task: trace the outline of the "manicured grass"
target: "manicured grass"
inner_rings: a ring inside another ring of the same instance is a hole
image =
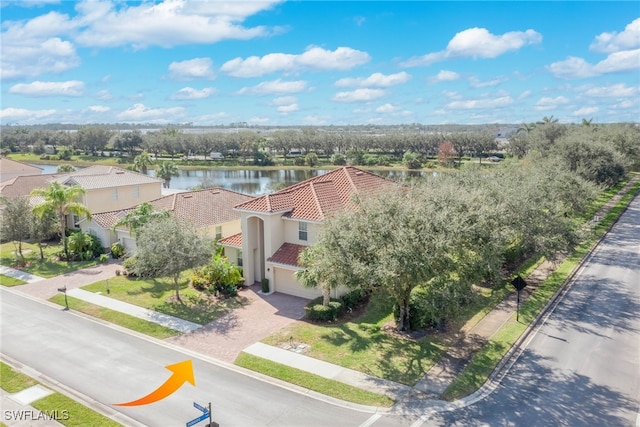
[[[48,414],[57,414],[57,421],[64,425],[72,427],[98,426],[103,427],[115,427],[120,426],[120,424],[59,393],[55,393],[31,403],[33,407]],[[36,380],[15,370],[7,364],[0,362],[0,385],[2,389],[9,393],[16,393],[38,384]]]
[[[390,302],[373,297],[365,313],[352,321],[318,325],[300,322],[285,328],[266,338],[263,342],[274,346],[288,342],[291,338],[296,342],[302,342],[309,345],[308,356],[399,383],[413,385],[427,372],[440,357],[445,348],[436,335],[413,340],[406,339],[383,332],[380,328],[392,319]]]
[[[0,274],[0,285],[8,287],[16,286],[21,285],[27,283],[23,281],[6,275]]]
[[[39,384],[34,379],[15,370],[7,364],[0,362],[0,387],[8,393],[16,393],[32,386]]]
[[[395,402],[386,396],[378,394],[333,380],[322,377],[317,375],[245,353],[241,353],[235,361],[236,365],[309,389],[323,394],[343,400],[364,405],[378,406],[383,407],[389,407]]]
[[[89,315],[121,326],[159,339],[163,339],[178,335],[179,332],[152,322],[102,307],[77,299],[73,297],[67,296],[69,308]],[[58,294],[48,300],[65,307],[64,295]]]
[[[21,270],[41,277],[49,278],[88,267],[94,266],[99,264],[99,260],[66,262],[54,260],[56,254],[62,251],[62,246],[58,244],[47,244],[43,251],[45,260],[41,260],[38,246],[36,244],[22,243],[23,255],[29,266],[21,268]],[[18,257],[15,253],[16,249],[13,242],[7,242],[0,245],[0,264],[6,266],[11,267],[16,261]]]
[[[57,414],[57,421],[65,426],[74,427],[99,426],[102,427],[117,427],[122,425],[115,421],[85,406],[66,396],[59,393],[55,393],[34,402],[30,405],[43,412],[50,414]]]
[[[141,279],[131,278],[127,276],[118,276],[109,280],[110,297],[149,309],[194,322],[203,325],[217,319],[232,310],[249,303],[245,297],[240,296],[219,301],[209,299],[203,294],[189,287],[186,272],[180,282],[180,293],[183,304],[175,300],[175,291],[173,281],[169,278],[163,278],[153,279],[149,278]],[[83,287],[83,289],[92,292],[106,292],[106,286],[104,280]]]
[[[620,215],[640,190],[640,181],[631,188],[600,222],[596,228],[594,235],[579,245],[541,285],[532,294],[520,307],[520,322],[515,322],[515,314],[474,357],[469,364],[447,389],[441,398],[448,400],[454,400],[473,393],[484,384],[498,364],[529,325],[565,282],[571,273],[588,253],[596,242],[615,222]]]

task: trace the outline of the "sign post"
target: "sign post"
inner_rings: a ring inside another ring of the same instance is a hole
[[[523,278],[519,275],[517,275],[511,282],[511,283],[517,291],[517,319],[516,319],[519,323],[519,313],[520,295],[520,291],[525,288],[527,284]]]
[[[207,426],[213,427],[218,424],[213,423],[211,413],[211,405],[210,401],[207,408],[193,401],[193,406],[197,409],[202,412],[202,414],[186,423],[186,427],[190,427],[198,423],[207,419],[208,417],[209,422]]]

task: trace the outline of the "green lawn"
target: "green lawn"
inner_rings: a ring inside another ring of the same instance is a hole
[[[217,319],[232,310],[249,303],[245,297],[240,296],[219,301],[213,299],[209,299],[203,294],[189,287],[186,272],[180,282],[180,293],[183,303],[177,302],[175,298],[175,292],[172,280],[168,278],[148,279],[137,279],[124,276],[118,276],[109,280],[110,297],[146,308],[187,320],[203,325]],[[100,281],[81,288],[91,292],[101,292],[106,295],[106,288],[105,281]]]
[[[389,407],[395,402],[388,397],[320,376],[245,353],[241,353],[236,360],[235,364],[308,389],[333,397],[347,401],[365,405]]]
[[[120,426],[120,424],[64,395],[54,392],[53,394],[33,402],[31,406],[47,414],[57,414],[57,421],[66,426],[73,427],[97,426],[104,427],[115,427]],[[7,364],[0,362],[0,385],[2,389],[9,393],[16,393],[30,387],[39,384],[36,380],[15,370]]]
[[[83,261],[63,262],[55,260],[55,255],[63,250],[61,244],[47,244],[43,251],[44,255],[44,260],[40,260],[40,253],[37,244],[23,243],[22,245],[23,255],[28,265],[20,270],[42,277],[49,278],[99,264],[99,260]],[[0,245],[0,264],[6,266],[11,267],[15,264],[18,257],[16,253],[16,248],[13,242],[7,242]]]
[[[89,303],[67,295],[69,308],[89,315],[121,326],[159,339],[163,339],[178,335],[178,331],[162,326],[152,322]],[[59,293],[48,300],[65,307],[65,296]]]
[[[353,321],[339,322],[333,324],[317,325],[309,323],[296,323],[263,340],[264,343],[276,346],[289,341],[292,336],[294,341],[309,344],[308,356],[400,383],[414,385],[431,367],[440,357],[445,347],[436,337],[430,336],[415,340],[409,340],[391,335],[381,330],[382,326],[391,320],[391,305],[389,301],[373,298],[364,314]]]
[[[9,287],[21,285],[27,283],[23,281],[6,275],[0,274],[0,285],[3,286]]]

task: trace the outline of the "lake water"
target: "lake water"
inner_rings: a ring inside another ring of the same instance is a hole
[[[329,172],[329,170],[320,169],[306,170],[236,170],[203,168],[196,170],[179,170],[179,176],[171,178],[170,188],[175,189],[188,190],[197,187],[219,187],[249,195],[256,195],[267,194],[310,178]],[[373,171],[373,172],[394,180],[402,181],[410,177],[419,177],[424,174],[419,171]],[[55,173],[58,165],[38,164],[33,165],[43,169],[43,173]],[[150,170],[149,175],[154,176],[155,171]]]

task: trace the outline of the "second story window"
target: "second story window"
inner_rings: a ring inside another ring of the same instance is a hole
[[[237,266],[239,267],[243,267],[243,255],[241,250],[238,250],[237,253]]]
[[[216,226],[215,229],[215,239],[218,240],[222,238],[222,226]]]
[[[307,223],[305,222],[299,222],[299,240],[303,241],[307,241],[308,236],[307,227]]]

